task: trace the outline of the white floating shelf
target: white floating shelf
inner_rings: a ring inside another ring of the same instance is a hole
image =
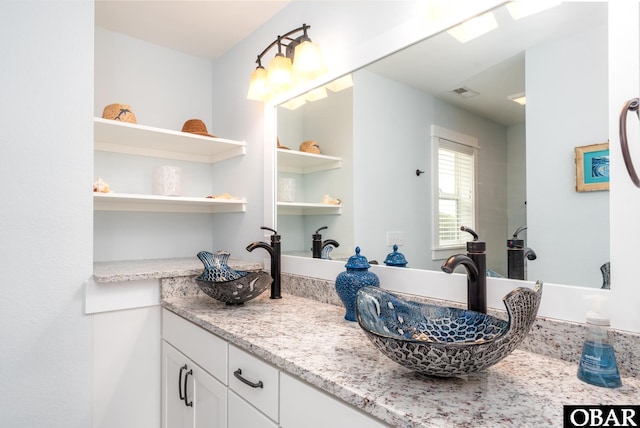
[[[246,199],[236,200],[190,197],[180,197],[119,193],[94,193],[94,211],[124,211],[147,212],[203,213],[211,213],[246,212]]]
[[[326,170],[340,168],[342,165],[342,159],[338,157],[302,152],[294,150],[281,149],[277,149],[277,167],[278,171],[306,174]]]
[[[112,152],[198,162],[213,163],[246,154],[246,143],[242,141],[214,138],[176,131],[94,117],[94,150]]]
[[[286,202],[277,202],[277,215],[338,215],[342,214],[342,205],[334,205],[318,203],[308,203]]]

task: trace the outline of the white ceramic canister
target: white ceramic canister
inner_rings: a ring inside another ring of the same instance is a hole
[[[153,171],[153,195],[172,196],[181,196],[181,168],[176,166],[162,166],[160,167],[155,167]]]
[[[295,179],[291,178],[278,178],[278,201],[285,202],[293,202],[295,199]]]

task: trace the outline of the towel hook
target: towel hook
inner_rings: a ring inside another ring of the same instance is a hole
[[[633,165],[628,145],[626,129],[626,119],[629,111],[635,111],[640,120],[639,103],[639,98],[634,98],[626,102],[620,114],[619,123],[619,131],[622,154],[629,176],[636,187],[640,188],[640,180]]]

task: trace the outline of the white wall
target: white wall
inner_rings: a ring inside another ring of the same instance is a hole
[[[300,26],[304,23],[311,25],[309,36],[322,47],[324,56],[332,74],[349,71],[362,64],[362,59],[353,55],[355,47],[367,45],[390,28],[415,17],[416,2],[337,2],[305,1],[291,3],[272,19],[215,62],[213,80],[214,124],[220,132],[242,134],[248,145],[248,152],[244,160],[243,173],[247,180],[245,189],[248,202],[247,214],[241,216],[231,215],[217,216],[214,226],[214,238],[227,244],[232,253],[244,253],[249,257],[244,248],[249,242],[263,239],[263,232],[259,230],[265,219],[273,209],[270,205],[272,183],[263,183],[263,167],[272,155],[268,146],[264,153],[265,128],[273,127],[274,123],[266,123],[263,103],[246,100],[249,78],[255,66],[255,57],[280,34]],[[361,50],[359,55],[367,55],[379,50],[379,46],[368,48]],[[264,257],[265,251],[255,251],[250,257]],[[366,16],[366,19],[352,19],[358,16]],[[379,54],[372,54],[372,58],[377,58]],[[325,238],[332,237],[330,231]]]
[[[188,55],[97,27],[95,31],[95,98],[93,107],[94,115],[100,117],[105,106],[114,103],[126,104],[131,107],[139,124],[180,131],[185,121],[192,118],[202,118],[211,134],[232,138],[218,133],[212,124],[212,62],[208,60]],[[201,250],[216,250],[222,248],[212,245],[213,216],[205,214],[142,213],[96,211],[94,215],[94,261],[181,257],[194,257]],[[95,152],[94,178],[100,176],[117,192],[151,194],[153,168],[167,164],[179,166],[182,170],[182,195],[199,197],[226,192],[237,194],[238,189],[213,179],[215,167],[207,163],[187,162],[101,152]]]
[[[526,145],[525,124],[521,123],[507,127],[507,201],[508,223],[507,228],[508,236],[512,236],[519,227],[527,225],[526,184]],[[518,234],[518,238],[526,240],[527,234],[526,230]]]
[[[609,241],[609,192],[575,192],[575,147],[606,142],[608,137],[607,34],[607,27],[598,27],[563,40],[528,51],[526,55],[526,91],[528,95],[526,115],[527,125],[527,189],[528,245],[536,251],[538,260],[528,263],[528,279],[541,278],[548,282],[594,287],[603,285],[599,266],[610,260]]]
[[[83,284],[92,274],[92,194],[93,30],[93,2],[3,1],[0,5],[0,48],[3,64],[0,69],[0,182],[4,183],[0,202],[0,276],[2,283],[2,297],[0,301],[0,385],[0,425],[4,427],[36,427],[85,428],[91,426],[91,317],[83,315]]]
[[[487,242],[488,266],[506,276],[506,256],[507,144],[505,127],[454,107],[428,94],[365,71],[354,72],[354,138],[356,142],[354,161],[354,181],[356,204],[355,230],[356,244],[367,248],[366,256],[383,261],[392,248],[386,245],[386,231],[404,231],[405,245],[399,248],[408,260],[410,267],[438,270],[443,260],[431,260],[432,243],[431,130],[433,124],[478,138],[480,148],[478,154],[478,222],[476,229],[481,239]],[[422,170],[426,173],[416,177],[416,169]],[[465,252],[464,248],[451,253]]]

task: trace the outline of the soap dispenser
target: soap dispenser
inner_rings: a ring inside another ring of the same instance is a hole
[[[609,330],[610,326],[610,320],[604,309],[604,301],[605,297],[600,295],[586,296],[592,300],[592,307],[587,314],[586,321],[586,335],[580,360],[578,370],[577,377],[584,382],[597,386],[609,388],[616,388],[622,386],[621,380],[617,364],[614,350]]]

